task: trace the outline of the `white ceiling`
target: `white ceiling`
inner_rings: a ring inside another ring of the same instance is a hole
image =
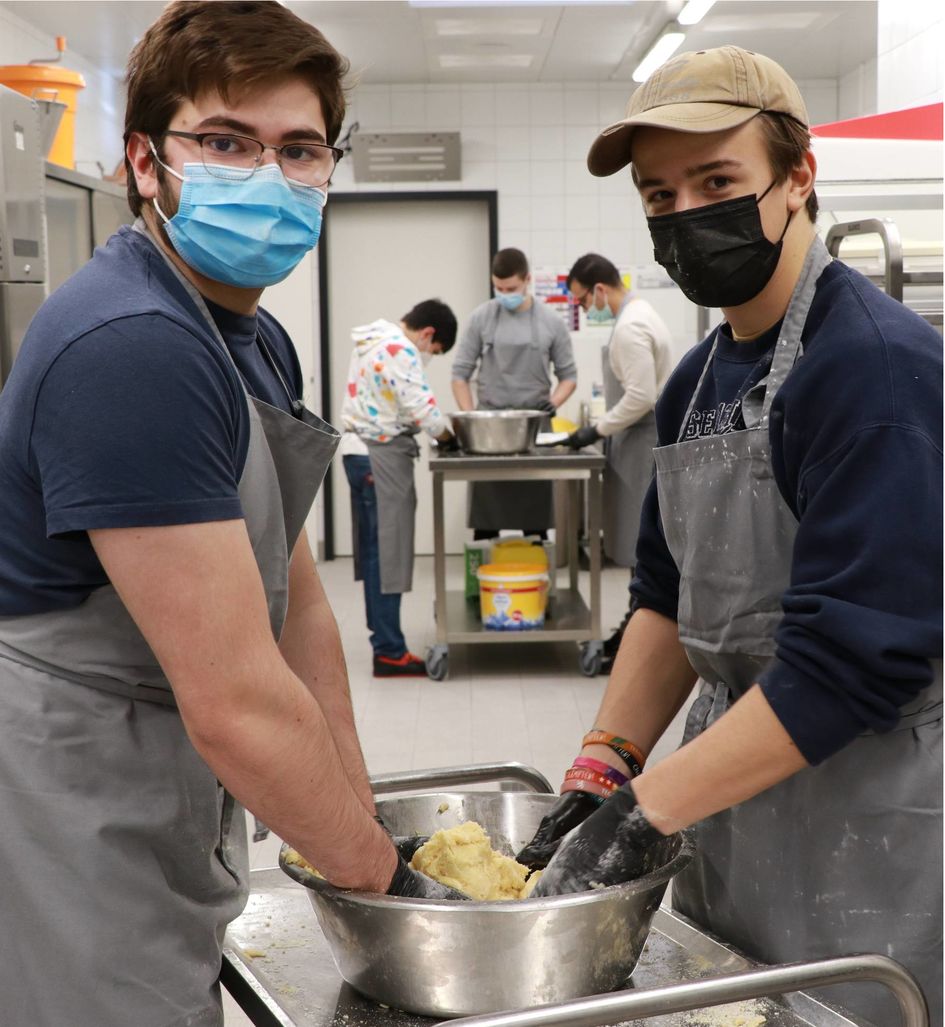
[[[625,2],[582,0],[553,4],[522,0],[287,0],[286,7],[318,27],[351,62],[362,83],[386,83],[630,81],[633,69],[654,38],[682,7],[682,0],[632,0]],[[690,27],[682,49],[691,50],[731,43],[765,53],[783,65],[797,79],[837,79],[876,55],[877,0],[719,0],[700,24]],[[165,6],[153,0],[0,0],[2,5],[50,35],[66,35],[69,47],[120,80],[129,49]]]

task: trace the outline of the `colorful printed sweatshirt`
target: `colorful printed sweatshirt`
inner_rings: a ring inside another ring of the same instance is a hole
[[[345,429],[363,439],[385,442],[398,435],[424,430],[436,438],[451,427],[439,408],[426,376],[418,350],[406,337],[397,325],[383,319],[353,329],[352,336],[354,346],[349,367],[346,393],[342,407],[342,421]]]

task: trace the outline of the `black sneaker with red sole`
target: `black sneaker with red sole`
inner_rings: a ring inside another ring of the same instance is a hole
[[[408,652],[399,658],[394,658],[375,655],[373,659],[373,677],[426,677],[426,666],[424,660]]]

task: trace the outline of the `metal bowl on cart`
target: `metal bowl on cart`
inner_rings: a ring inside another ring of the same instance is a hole
[[[514,409],[510,410],[479,410],[449,414],[454,432],[462,449],[467,453],[481,455],[508,455],[528,452],[533,449],[542,423],[549,415],[543,411]]]
[[[341,976],[364,995],[394,1008],[429,1016],[457,1016],[554,1003],[614,990],[627,981],[642,951],[651,923],[670,879],[690,861],[693,851],[687,837],[670,837],[654,871],[637,881],[578,894],[508,902],[442,902],[342,891],[285,860],[285,846],[279,864],[288,875],[305,886]],[[395,835],[426,834],[473,819],[482,824],[498,850],[511,854],[531,838],[542,817],[556,801],[555,796],[509,792],[472,792],[417,795],[378,801],[378,812]]]

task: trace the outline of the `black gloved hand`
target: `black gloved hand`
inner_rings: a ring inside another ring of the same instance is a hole
[[[515,857],[517,861],[533,870],[545,868],[557,849],[561,840],[564,836],[598,809],[604,800],[586,792],[570,791],[563,794],[542,820],[533,838]]]
[[[395,896],[424,898],[434,900],[469,900],[469,896],[440,883],[408,866],[402,856],[398,856],[398,863],[386,894]]]
[[[410,863],[417,850],[425,844],[429,840],[429,836],[411,835],[413,836],[392,836],[392,840],[397,851],[400,856],[405,862]]]
[[[450,433],[448,437],[444,440],[439,438],[436,441],[438,451],[449,452],[456,452],[461,448],[457,436],[454,434]]]
[[[573,449],[580,449],[590,445],[598,441],[602,437],[594,425],[588,425],[578,429],[567,437],[565,444]]]
[[[412,835],[408,836],[394,836],[381,816],[376,813],[372,817],[390,837],[398,853],[405,862],[409,863],[418,849],[429,840],[429,836]]]
[[[536,404],[532,409],[541,411],[553,417],[557,414],[557,409],[550,399],[543,402]]]
[[[654,828],[637,805],[631,786],[627,783],[619,788],[590,816],[564,838],[557,852],[544,871],[532,895],[536,897],[586,891],[592,888],[604,887],[637,879],[667,862],[675,846],[673,836],[665,836]]]

